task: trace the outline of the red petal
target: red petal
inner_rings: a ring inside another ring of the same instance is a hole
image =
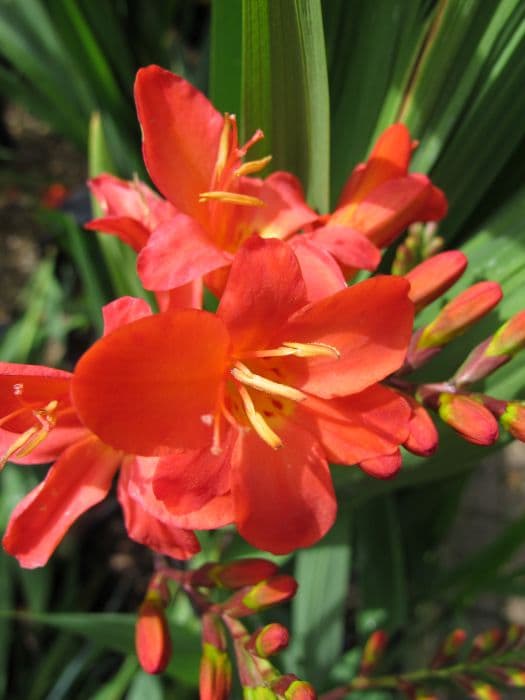
[[[236,436],[236,430],[230,428],[228,437],[222,446],[222,452],[218,455],[213,455],[209,447],[198,451],[187,451],[173,454],[160,458],[152,482],[153,490],[157,498],[163,502],[173,515],[179,515],[198,510],[214,498],[230,491],[231,452]]]
[[[5,549],[16,558],[23,567],[32,568],[45,565],[51,555],[67,531],[78,517],[105,497],[111,485],[113,476],[120,463],[121,455],[104,445],[92,435],[82,441],[71,445],[49,471],[44,481],[24,498],[15,509],[11,517],[3,542]]]
[[[181,211],[203,221],[207,211],[198,201],[199,194],[209,190],[215,166],[224,119],[213,107],[204,95],[183,79],[157,66],[149,66],[138,71],[135,86],[135,97],[138,114],[143,134],[143,150],[145,162],[153,181],[160,191]]]
[[[351,465],[374,457],[390,454],[407,438],[411,411],[406,401],[391,389],[379,385],[375,385],[362,392],[346,397],[327,401],[310,398],[298,406],[296,414],[298,419],[308,420],[313,424],[321,442],[328,452],[332,461]]]
[[[118,488],[118,498],[123,509],[126,528],[130,538],[159,553],[179,559],[187,559],[200,551],[200,545],[193,531],[175,527],[169,522],[157,517],[147,510],[143,502],[139,499],[130,495],[129,483],[133,475],[133,471],[130,465],[125,465],[121,472]]]
[[[232,498],[229,493],[216,497],[207,502],[204,506],[197,510],[180,515],[174,515],[166,506],[163,501],[157,498],[153,492],[152,481],[158,462],[158,458],[138,458],[133,461],[133,476],[128,488],[130,497],[140,501],[143,507],[154,517],[170,524],[170,527],[174,527],[186,529],[215,529],[231,523],[234,519]]]
[[[231,255],[222,251],[211,242],[202,228],[195,220],[183,214],[178,214],[169,221],[159,226],[150,237],[148,242],[139,255],[137,263],[139,276],[145,288],[157,291],[164,291],[179,287],[199,278],[211,271],[230,263]]]
[[[365,198],[367,194],[384,182],[394,178],[401,177],[407,173],[412,151],[412,144],[408,130],[403,124],[397,123],[387,128],[381,135],[375,145],[366,164],[361,164],[357,173],[355,171],[345,185],[338,204],[338,208],[352,202],[358,202]]]
[[[236,351],[265,348],[270,339],[286,321],[289,316],[307,303],[306,290],[297,259],[292,250],[287,244],[275,239],[265,240],[254,235],[244,244],[235,257],[217,313],[225,322],[232,336],[232,341]]]
[[[315,244],[331,253],[342,265],[353,268],[369,270],[375,270],[380,263],[381,257],[379,249],[365,236],[357,230],[343,226],[328,226],[317,229],[307,237]]]
[[[280,342],[322,343],[337,348],[340,358],[322,357],[307,359],[288,357],[281,361],[282,370],[286,373],[286,383],[323,398],[331,398],[359,392],[387,376],[401,366],[404,360],[412,331],[413,317],[413,306],[408,297],[409,286],[405,279],[389,276],[378,276],[362,282],[319,301],[296,314],[280,332]]]
[[[138,252],[145,246],[149,238],[150,232],[145,226],[138,221],[128,217],[105,217],[96,219],[89,222],[83,227],[87,229],[117,236],[122,242],[130,246],[134,251]]]
[[[308,301],[313,302],[335,293],[346,288],[346,282],[339,266],[330,254],[309,240],[308,235],[300,235],[290,238],[289,243],[297,258],[306,288]]]
[[[409,425],[409,434],[404,444],[405,448],[416,455],[424,456],[428,456],[434,453],[438,446],[439,438],[438,432],[431,417],[425,408],[414,399],[407,396],[406,398],[411,406],[412,414]]]
[[[241,535],[257,548],[281,555],[317,542],[333,524],[336,513],[336,503],[329,469],[321,448],[315,437],[289,422],[280,434],[284,444],[282,448],[274,450],[268,446],[252,431],[240,433],[232,459],[232,486],[237,526]]]
[[[149,304],[143,299],[128,296],[119,298],[103,307],[102,311],[104,323],[104,336],[121,326],[152,314]]]
[[[203,285],[202,277],[178,288],[170,290],[166,292],[157,292],[156,297],[160,312],[178,308],[191,308],[202,309]]]
[[[126,181],[109,174],[102,174],[89,180],[88,184],[92,194],[98,202],[103,212],[105,217],[126,217],[144,223],[145,214],[155,208],[157,204],[162,199],[145,184],[139,181]]]
[[[361,469],[371,476],[377,478],[386,479],[391,478],[396,475],[402,465],[402,457],[399,449],[390,455],[384,455],[366,460],[362,461],[360,465]]]
[[[192,309],[180,309],[140,319],[117,329],[94,344],[79,361],[72,383],[74,402],[82,421],[106,443],[132,454],[159,454],[163,446],[179,448],[199,448],[211,442],[211,428],[203,418],[215,412],[219,386],[226,369],[229,346],[228,333],[220,319],[209,313]]]

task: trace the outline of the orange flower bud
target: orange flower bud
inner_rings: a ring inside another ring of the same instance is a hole
[[[459,251],[453,250],[438,254],[429,258],[412,269],[404,276],[410,283],[410,289],[409,296],[416,306],[416,311],[420,311],[434,300],[440,296],[456,282],[462,275],[468,263],[467,257]]]
[[[506,407],[504,413],[500,416],[500,421],[504,428],[516,439],[525,443],[525,405],[517,402],[509,402]]]
[[[417,350],[440,347],[448,343],[463,332],[497,305],[502,297],[501,287],[495,282],[486,281],[478,283],[465,290],[443,308],[434,321],[424,328],[417,345]]]
[[[472,397],[460,394],[441,393],[438,399],[438,408],[440,417],[463,437],[470,442],[484,446],[492,444],[498,438],[498,424],[492,413],[479,401]]]
[[[455,629],[446,638],[436,653],[431,665],[432,669],[437,669],[454,659],[457,654],[466,641],[467,637],[465,630],[461,629]]]
[[[260,582],[252,587],[247,587],[239,591],[228,600],[220,606],[223,610],[233,617],[240,617],[247,616],[283,602],[294,596],[297,589],[297,583],[293,577],[285,574],[280,574]]]
[[[195,571],[191,575],[191,585],[196,586],[214,587],[218,586],[230,589],[237,589],[248,585],[252,585],[270,577],[277,573],[278,568],[273,562],[260,558],[247,558],[231,562],[218,564],[206,564]]]
[[[385,631],[381,630],[378,630],[370,635],[364,647],[363,652],[360,669],[360,674],[365,675],[369,675],[377,665],[381,659],[388,642],[388,637]]]
[[[203,645],[203,653],[201,658],[199,682],[200,700],[227,700],[230,695],[232,679],[232,669],[230,660],[227,653],[218,649],[214,646],[205,642]]]
[[[512,356],[525,346],[525,310],[522,310],[501,326],[493,336],[486,350],[487,356],[498,356],[503,355]]]
[[[501,700],[501,694],[491,685],[482,681],[478,681],[465,677],[456,677],[455,680],[458,685],[469,694],[469,697],[475,700]]]
[[[284,696],[286,700],[316,700],[317,696],[316,692],[312,685],[305,681],[294,680],[285,692]]]
[[[156,674],[164,671],[170,659],[172,649],[168,626],[163,605],[158,595],[154,592],[148,595],[140,607],[135,630],[135,646],[138,659],[141,666],[147,673]]]
[[[288,646],[289,640],[289,633],[286,627],[278,623],[272,623],[255,631],[251,637],[247,644],[247,649],[253,652],[263,658],[267,658],[279,652]]]
[[[481,658],[493,652],[500,647],[505,640],[502,631],[498,629],[493,629],[480,633],[474,638],[471,651],[468,659],[473,660]]]
[[[428,456],[434,453],[437,448],[439,439],[438,433],[433,421],[426,409],[413,398],[403,394],[404,398],[408,401],[412,409],[412,415],[409,422],[409,435],[404,444],[405,448],[414,454],[422,456]]]
[[[364,460],[359,463],[360,468],[367,474],[376,478],[385,479],[391,478],[397,474],[402,464],[402,459],[400,451],[398,449],[396,452],[386,455],[382,455]]]

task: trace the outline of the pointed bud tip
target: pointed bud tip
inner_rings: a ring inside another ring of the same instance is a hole
[[[444,293],[461,277],[467,266],[468,262],[467,258],[462,252],[455,250],[443,252],[429,258],[415,267],[404,276],[411,284],[409,296],[416,306],[416,311],[421,310]]]
[[[449,425],[468,441],[478,445],[485,446],[493,444],[498,439],[498,424],[492,413],[479,401],[472,397],[460,394],[443,393],[439,397],[438,412],[443,421]]]
[[[163,672],[168,665],[171,655],[171,641],[167,622],[162,604],[153,600],[146,599],[140,607],[135,630],[135,648],[140,665],[148,674],[157,674]]]

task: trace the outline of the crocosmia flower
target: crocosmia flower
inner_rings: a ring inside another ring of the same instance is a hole
[[[234,521],[243,537],[259,548],[281,553],[316,542],[334,521],[336,505],[327,459],[344,464],[357,464],[378,476],[390,476],[399,466],[399,447],[407,438],[411,410],[401,395],[377,383],[402,366],[412,329],[413,303],[408,299],[409,285],[403,278],[378,276],[310,303],[298,260],[287,243],[253,237],[244,244],[235,259],[216,315],[190,308],[173,310],[124,324],[97,342],[79,361],[72,384],[73,402],[84,424],[112,448],[140,456],[134,468],[145,471],[142,482],[182,527],[207,528]]]
[[[0,468],[9,460],[20,464],[39,464],[54,462],[43,481],[18,504],[10,518],[3,542],[5,549],[25,567],[31,568],[44,565],[66,533],[79,516],[105,498],[108,493],[117,470],[122,467],[119,486],[119,497],[130,537],[160,552],[181,558],[187,558],[200,550],[194,533],[175,527],[168,515],[153,510],[151,502],[140,498],[136,472],[132,471],[133,457],[105,444],[80,422],[70,397],[71,373],[53,368],[7,363],[0,363],[0,454]],[[123,298],[104,308],[106,333],[125,323],[151,313],[143,300]]]

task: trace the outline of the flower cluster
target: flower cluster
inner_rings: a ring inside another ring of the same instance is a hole
[[[285,171],[258,178],[271,159],[245,160],[251,146],[263,137],[260,131],[240,146],[235,116],[219,114],[202,94],[179,77],[153,65],[138,72],[135,89],[145,162],[159,195],[143,183],[101,174],[89,184],[104,213],[87,227],[116,236],[137,251],[137,271],[144,288],[155,293],[155,310],[142,299],[123,297],[104,307],[104,335],[83,354],[73,372],[28,365],[0,364],[0,452],[3,460],[27,464],[54,462],[43,482],[15,508],[2,543],[26,568],[44,565],[74,520],[107,495],[117,470],[119,497],[129,537],[165,555],[186,560],[200,549],[194,531],[233,524],[244,538],[258,548],[280,554],[316,543],[328,530],[336,517],[336,502],[328,462],[357,466],[373,477],[391,478],[401,466],[401,445],[421,455],[433,452],[438,437],[426,409],[434,409],[469,440],[486,445],[496,437],[495,416],[517,437],[523,437],[523,406],[470,392],[470,384],[502,365],[523,345],[523,315],[518,315],[470,355],[453,379],[441,384],[410,382],[405,378],[498,302],[501,290],[491,282],[480,283],[457,297],[428,325],[413,332],[414,314],[447,290],[465,268],[464,255],[454,251],[433,256],[410,270],[403,268],[414,259],[408,240],[395,275],[378,275],[348,286],[358,270],[376,271],[382,251],[415,222],[437,222],[447,213],[446,197],[425,175],[408,173],[411,154],[416,145],[403,125],[395,124],[382,134],[368,158],[351,175],[332,214],[318,214],[307,205],[298,179]],[[204,286],[219,299],[216,314],[202,308]],[[437,251],[429,244],[423,257]]]

